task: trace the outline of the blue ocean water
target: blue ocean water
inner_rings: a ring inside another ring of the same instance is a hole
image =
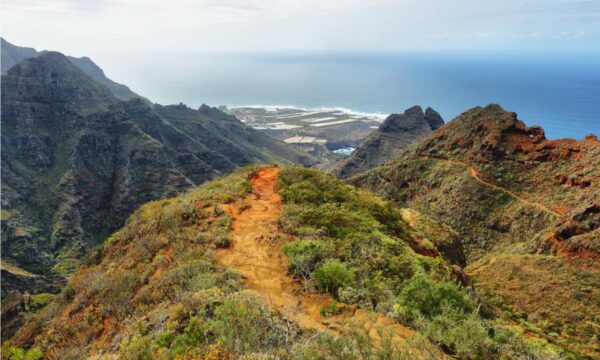
[[[165,104],[182,102],[195,108],[201,104],[238,106],[245,105],[282,105],[308,109],[321,108],[344,108],[359,112],[388,114],[401,111],[415,104],[434,107],[448,121],[469,108],[497,102],[506,109],[514,112],[529,125],[540,125],[544,127],[549,138],[573,137],[580,138],[590,133],[600,134],[600,53],[505,53],[472,53],[318,54],[283,54],[173,55],[140,59],[114,79],[127,83],[136,91],[159,103]]]

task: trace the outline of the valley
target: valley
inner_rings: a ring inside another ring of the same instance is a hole
[[[365,359],[464,359],[567,360],[600,358],[600,141],[593,133],[581,139],[548,139],[540,126],[528,126],[518,115],[495,104],[473,107],[446,122],[434,108],[414,106],[388,116],[354,113],[340,109],[303,110],[289,107],[218,107],[156,104],[108,78],[91,59],[15,46],[2,39],[2,356],[10,360],[69,359]]]

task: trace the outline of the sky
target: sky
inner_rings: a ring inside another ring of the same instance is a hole
[[[125,54],[182,53],[213,53],[275,51],[331,51],[376,52],[450,50],[544,50],[583,51],[600,50],[600,0],[283,0],[172,0],[168,1],[146,0],[1,0],[1,35],[16,45],[61,51],[74,56],[89,56],[96,59]]]

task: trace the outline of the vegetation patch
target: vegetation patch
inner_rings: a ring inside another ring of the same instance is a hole
[[[402,211],[390,203],[320,172],[306,169],[289,168],[280,171],[277,186],[284,203],[284,210],[280,220],[280,228],[297,239],[284,247],[290,266],[290,272],[302,278],[308,288],[332,294],[339,301],[384,313],[403,323],[414,327],[447,352],[462,358],[497,358],[510,354],[510,358],[545,359],[566,355],[563,351],[555,350],[549,345],[534,346],[530,340],[499,322],[483,319],[479,312],[480,304],[478,299],[472,296],[473,292],[452,281],[450,264],[440,256],[424,256],[414,251],[415,235],[426,235],[438,244],[448,243],[444,239],[438,240],[435,235],[448,236],[451,231],[409,212],[410,219],[418,224],[408,224]],[[334,307],[321,309],[322,314],[329,315]],[[341,346],[338,342],[323,338],[333,346]]]

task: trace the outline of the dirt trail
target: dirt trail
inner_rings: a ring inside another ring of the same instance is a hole
[[[487,181],[481,178],[478,170],[474,167],[464,162],[456,160],[433,157],[424,157],[426,158],[435,159],[441,161],[458,165],[468,168],[470,171],[470,175],[477,181],[482,184],[486,186],[505,193],[513,198],[518,201],[526,205],[536,207],[544,211],[560,218],[563,215],[555,211],[542,204],[534,202],[529,201],[506,189],[500,186]]]
[[[229,205],[227,210],[234,218],[232,225],[232,246],[227,249],[218,249],[216,259],[224,265],[237,268],[245,279],[245,285],[262,297],[275,309],[302,327],[322,331],[328,330],[337,333],[343,332],[349,320],[364,324],[373,338],[377,339],[377,326],[394,330],[394,340],[402,340],[415,335],[413,331],[394,322],[381,314],[369,313],[346,305],[343,312],[339,315],[323,317],[320,313],[321,308],[330,305],[333,300],[329,295],[302,292],[301,285],[287,274],[288,265],[286,256],[283,254],[281,241],[276,237],[277,231],[276,221],[281,211],[281,197],[273,190],[279,168],[264,168],[258,172],[252,180],[253,192],[242,201]]]

